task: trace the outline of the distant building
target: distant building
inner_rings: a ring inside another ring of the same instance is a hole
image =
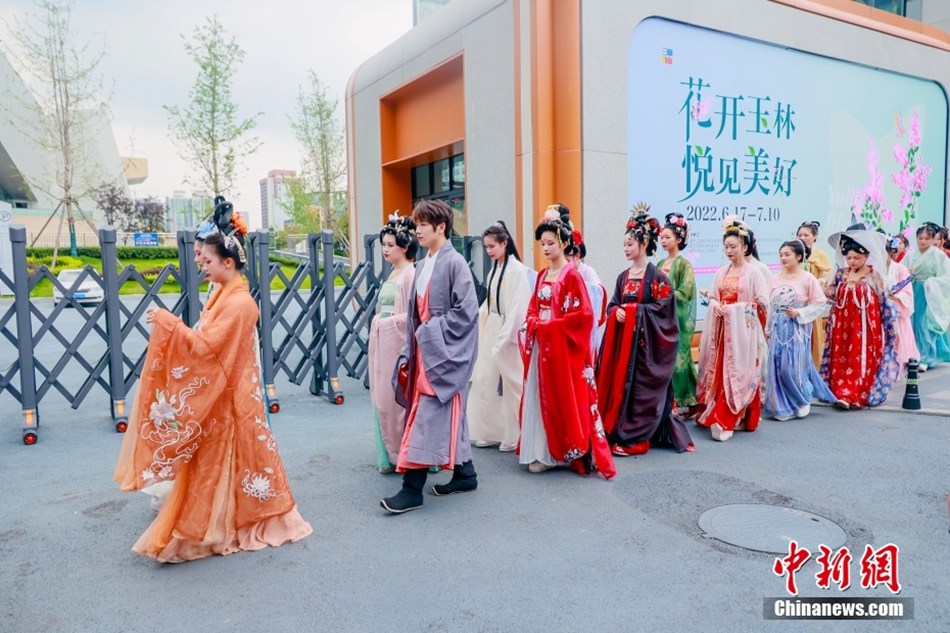
[[[203,193],[194,193],[188,197],[185,191],[176,190],[171,197],[165,197],[166,212],[165,217],[165,232],[173,232],[194,229],[198,223],[210,216],[213,210],[211,197]]]
[[[4,95],[3,101],[4,115],[0,117],[0,200],[10,203],[13,211],[13,223],[26,225],[29,240],[37,234],[58,206],[55,166],[57,161],[51,150],[38,145],[31,134],[40,107],[34,102],[30,103],[29,89],[5,56],[0,52],[0,94]],[[84,142],[80,144],[83,174],[76,180],[74,189],[80,196],[85,189],[107,182],[123,188],[143,182],[148,176],[147,160],[120,157],[109,119],[103,112],[91,116],[87,126],[77,132],[84,137]],[[95,232],[77,211],[76,218],[77,237],[80,244],[97,243]],[[86,218],[96,225],[102,219],[91,197],[80,197],[78,204]],[[54,241],[57,221],[51,221],[44,235]]]
[[[265,178],[260,180],[261,202],[261,216],[262,228],[266,230],[272,226],[278,229],[283,229],[290,220],[288,209],[291,203],[291,196],[289,190],[289,182],[297,178],[296,172],[292,170],[270,170]]]

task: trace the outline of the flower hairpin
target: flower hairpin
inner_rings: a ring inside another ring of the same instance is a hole
[[[544,216],[545,219],[551,221],[555,221],[560,219],[560,205],[556,204],[552,204],[547,207]]]
[[[244,218],[239,214],[241,213],[235,211],[232,216],[231,221],[231,225],[234,229],[234,232],[238,233],[241,235],[246,235],[249,229],[247,224]]]
[[[672,224],[678,227],[685,227],[687,223],[686,222],[685,217],[681,214],[676,212],[667,214],[665,219],[667,224]]]

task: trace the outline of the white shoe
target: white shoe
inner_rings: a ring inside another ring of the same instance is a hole
[[[528,471],[532,473],[540,473],[552,468],[554,467],[546,465],[539,461],[535,461],[528,465]]]
[[[717,423],[710,427],[712,439],[716,441],[725,442],[733,436],[733,431],[729,430],[725,430],[722,426]]]
[[[493,441],[489,441],[479,440],[474,442],[474,445],[479,448],[486,448],[498,446],[501,442]]]
[[[928,369],[928,365],[923,363],[920,363],[918,369],[919,372],[926,372]]]
[[[792,419],[796,416],[792,415],[788,415],[790,416],[775,416],[774,420],[784,422]]]
[[[511,452],[515,451],[517,447],[517,443],[511,444],[501,443],[499,447],[499,452]]]
[[[800,419],[806,417],[810,412],[810,404],[806,404],[797,411],[795,417]]]

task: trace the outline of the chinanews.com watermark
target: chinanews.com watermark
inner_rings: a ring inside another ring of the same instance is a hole
[[[810,598],[781,598],[764,598],[763,611],[764,620],[803,620],[826,619],[838,620],[863,619],[873,620],[882,619],[891,620],[914,619],[914,607],[913,598],[824,598],[820,597]]]
[[[785,578],[785,590],[790,597],[768,597],[763,599],[763,618],[768,619],[866,619],[903,620],[914,619],[914,599],[905,597],[798,597],[797,574],[812,557],[812,553],[793,540],[789,544],[788,555],[775,559],[772,571],[776,576]],[[899,547],[890,543],[876,549],[867,544],[859,561],[860,587],[865,590],[883,586],[896,596],[901,590],[899,575]],[[851,586],[851,564],[854,558],[846,546],[835,551],[822,544],[814,560],[820,568],[815,575],[816,585],[819,589],[845,591]]]

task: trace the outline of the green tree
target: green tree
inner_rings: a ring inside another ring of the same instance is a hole
[[[81,43],[71,29],[72,1],[37,0],[35,13],[3,25],[8,35],[0,40],[0,46],[29,88],[24,92],[10,90],[2,110],[8,124],[27,136],[35,145],[53,156],[43,168],[54,173],[23,174],[26,185],[59,201],[56,210],[34,239],[34,244],[58,212],[68,225],[71,256],[78,256],[75,223],[78,216],[95,231],[95,225],[79,206],[78,200],[92,194],[100,180],[103,167],[95,162],[95,128],[108,120],[108,100],[98,68],[105,52],[93,48],[89,42]],[[55,266],[57,238],[53,261]],[[120,175],[117,166],[115,177]]]
[[[345,139],[343,126],[336,114],[337,100],[328,98],[326,88],[314,71],[310,70],[307,75],[306,85],[299,88],[294,116],[289,117],[292,128],[303,152],[302,180],[308,189],[316,194],[316,202],[322,213],[322,225],[334,231],[335,239],[349,249],[349,235],[341,230],[334,208],[334,193],[342,189],[346,173]]]
[[[290,219],[290,223],[294,232],[303,234],[319,232],[323,225],[319,209],[315,203],[315,194],[311,193],[303,179],[298,178],[284,180],[285,190],[287,195],[282,197],[280,202],[286,211]]]
[[[191,41],[182,35],[185,50],[198,67],[198,74],[189,95],[189,103],[185,106],[163,106],[169,117],[169,125],[172,138],[179,148],[180,156],[194,168],[198,175],[185,181],[193,186],[210,191],[214,195],[228,193],[234,185],[244,160],[261,146],[260,140],[250,134],[261,112],[241,120],[237,114],[237,106],[232,99],[231,86],[236,67],[244,58],[245,52],[233,37],[228,37],[217,16],[207,18],[205,24],[195,27]]]

